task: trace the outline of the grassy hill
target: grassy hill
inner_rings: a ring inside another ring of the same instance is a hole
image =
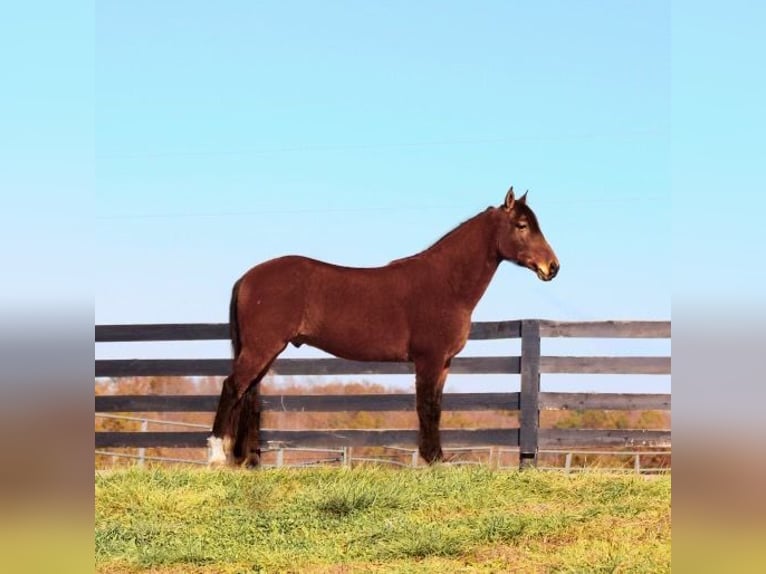
[[[533,471],[499,471],[481,467],[440,467],[414,470],[362,467],[353,469],[292,469],[244,471],[166,468],[115,470],[97,474],[95,530],[96,571],[106,573],[140,572],[177,573],[299,572],[304,573],[396,572],[426,573],[495,572],[670,572],[670,478],[594,473],[571,475]]]

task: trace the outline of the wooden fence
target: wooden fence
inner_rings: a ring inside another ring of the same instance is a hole
[[[521,338],[521,356],[455,357],[450,368],[451,374],[521,374],[520,392],[444,394],[443,408],[447,411],[506,410],[519,412],[519,428],[442,430],[442,440],[445,445],[519,447],[521,466],[536,465],[538,449],[576,447],[664,447],[670,445],[670,430],[613,429],[609,430],[539,428],[539,411],[543,409],[670,410],[670,394],[556,393],[540,391],[540,375],[550,373],[587,374],[631,374],[670,375],[671,357],[541,356],[541,337],[607,338],[671,338],[671,323],[664,321],[633,321],[561,322],[538,320],[474,322],[468,339],[477,340]],[[355,446],[416,445],[418,432],[414,429],[283,430],[262,429],[262,442],[290,446],[336,448]],[[337,412],[344,411],[412,411],[415,407],[414,394],[373,394],[369,395],[262,395],[263,411]],[[95,377],[178,376],[224,376],[229,374],[231,361],[227,359],[145,359],[113,360],[95,361]],[[95,343],[124,342],[213,340],[229,338],[228,324],[158,324],[154,325],[99,325],[95,327]],[[203,395],[118,395],[95,397],[95,412],[207,412],[215,410],[219,396]],[[414,374],[412,363],[358,362],[332,358],[315,359],[277,359],[271,370],[278,375],[337,375]],[[95,448],[134,447],[204,447],[210,432],[95,432]]]

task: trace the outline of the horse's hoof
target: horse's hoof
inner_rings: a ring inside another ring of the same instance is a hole
[[[444,461],[444,456],[441,448],[434,449],[433,448],[429,449],[420,449],[420,456],[424,459],[427,464],[432,465]]]

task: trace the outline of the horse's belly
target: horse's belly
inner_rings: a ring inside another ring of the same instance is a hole
[[[355,346],[353,349],[345,345],[334,345],[323,342],[312,345],[320,349],[337,357],[349,360],[358,361],[403,362],[409,360],[407,353],[397,349],[384,349],[379,346]]]
[[[348,321],[338,320],[333,322],[324,321],[300,337],[300,341],[342,358],[361,361],[408,361],[408,332],[405,326],[384,326],[368,321]]]

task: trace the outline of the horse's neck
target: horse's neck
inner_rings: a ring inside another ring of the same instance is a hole
[[[495,232],[490,213],[484,212],[466,222],[421,254],[422,259],[437,276],[432,278],[449,290],[450,294],[462,304],[472,310],[485,292],[499,264],[495,240]]]

